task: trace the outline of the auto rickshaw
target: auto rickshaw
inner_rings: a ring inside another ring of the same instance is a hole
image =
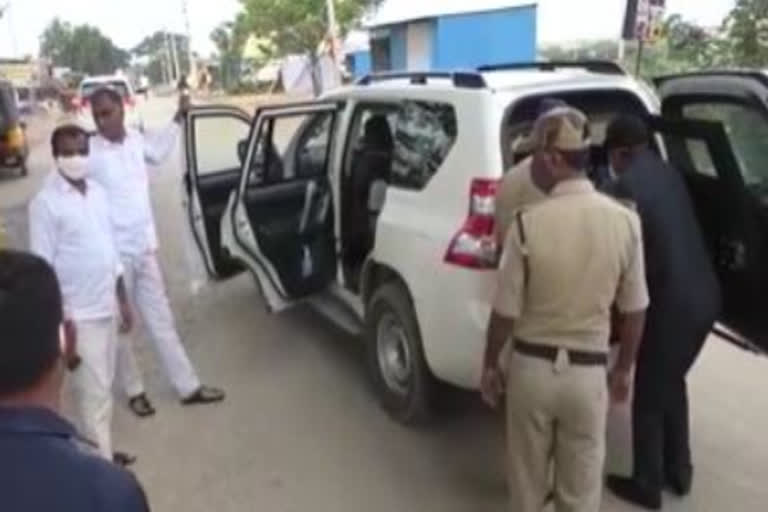
[[[0,167],[20,170],[21,177],[28,175],[27,160],[30,153],[25,130],[26,126],[20,117],[16,92],[12,84],[5,80],[0,80]]]

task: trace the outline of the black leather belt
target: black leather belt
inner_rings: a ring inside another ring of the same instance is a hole
[[[561,348],[548,345],[533,344],[520,340],[515,340],[514,349],[521,354],[528,356],[546,360],[553,363],[557,361],[558,354]],[[567,353],[570,364],[582,366],[607,366],[608,358],[607,354],[600,352],[576,351],[578,350],[565,349]]]

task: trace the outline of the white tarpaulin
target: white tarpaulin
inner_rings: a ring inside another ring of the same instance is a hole
[[[283,61],[281,67],[281,72],[284,88],[287,93],[300,95],[313,94],[313,90],[310,59],[307,56],[295,55],[286,57]],[[331,57],[327,55],[322,55],[318,61],[318,75],[321,79],[322,88],[324,91],[341,86],[340,78],[340,74]]]

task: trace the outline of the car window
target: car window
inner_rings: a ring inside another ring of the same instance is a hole
[[[193,127],[194,137],[196,166],[198,175],[204,175],[224,171],[240,169],[241,165],[238,153],[237,143],[242,140],[246,140],[251,126],[239,117],[219,115],[214,116],[200,116],[195,118]]]
[[[264,123],[256,151],[254,155],[255,161],[251,168],[248,183],[252,185],[285,181],[321,175],[326,173],[329,155],[329,143],[332,139],[335,114],[327,112],[315,114],[296,114],[267,118]]]
[[[400,104],[362,104],[357,107],[354,114],[347,143],[345,162],[345,175],[350,175],[358,165],[364,165],[360,159],[367,149],[374,151],[389,150],[390,156],[393,149],[393,137],[397,127],[397,122],[401,109]]]
[[[396,119],[394,134],[394,149],[390,184],[395,187],[416,190],[423,189],[442,165],[456,141],[457,135],[457,120],[455,110],[451,104],[420,101],[407,101],[403,103]]]
[[[739,162],[743,175],[744,181],[747,187],[763,196],[768,195],[768,135],[768,120],[762,112],[746,104],[723,102],[689,104],[683,107],[683,113],[686,118],[714,121],[718,121],[723,124],[736,157]],[[702,151],[701,146],[694,143],[688,145],[699,172],[714,174],[714,167],[710,161],[708,152]]]

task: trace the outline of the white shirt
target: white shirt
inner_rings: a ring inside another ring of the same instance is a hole
[[[112,213],[111,220],[118,249],[122,256],[135,256],[157,249],[157,238],[150,198],[148,164],[156,165],[162,163],[170,154],[180,133],[180,128],[175,122],[152,137],[129,129],[122,143],[111,142],[99,135],[92,137],[90,146],[89,167],[90,177],[106,190]]]
[[[109,207],[105,191],[95,182],[87,181],[85,194],[80,193],[55,170],[46,179],[43,186],[29,205],[30,240],[31,250],[46,260],[55,270],[61,287],[66,317],[78,321],[108,318],[117,312],[116,287],[117,279],[123,272],[109,220]]]

